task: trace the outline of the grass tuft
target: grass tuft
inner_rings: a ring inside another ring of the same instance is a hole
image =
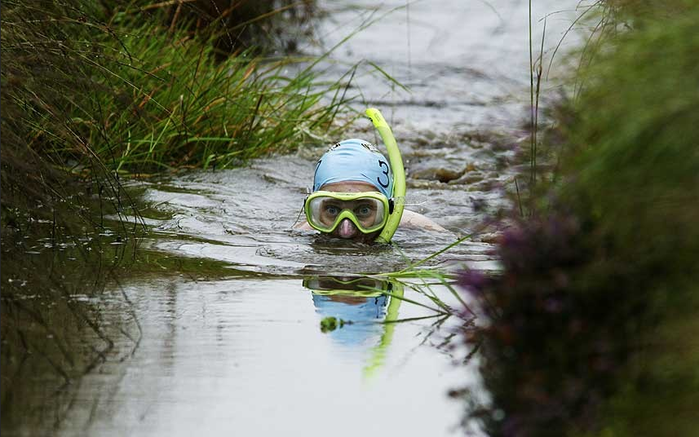
[[[504,271],[492,277],[469,271],[462,273],[460,283],[477,302],[484,326],[479,335],[463,339],[480,345],[484,382],[491,395],[491,405],[472,406],[467,392],[458,394],[468,404],[467,420],[480,419],[490,435],[692,435],[698,424],[693,407],[696,403],[697,359],[696,333],[699,233],[695,220],[699,215],[699,155],[696,151],[699,134],[699,38],[699,3],[695,0],[662,2],[602,1],[599,15],[589,13],[594,35],[578,54],[582,60],[570,81],[575,95],[564,100],[553,114],[558,126],[542,141],[557,162],[557,174],[539,178],[538,190],[546,195],[535,202],[529,219],[514,219],[497,247]],[[523,215],[516,208],[511,216]]]
[[[13,0],[2,3],[2,70],[0,74],[3,186],[9,189],[2,198],[3,224],[21,228],[21,216],[40,216],[36,204],[50,205],[47,220],[62,221],[55,204],[69,203],[89,225],[94,225],[94,198],[99,198],[99,215],[121,213],[134,206],[121,186],[124,175],[176,170],[192,167],[218,169],[241,165],[251,158],[290,151],[303,144],[335,141],[345,126],[336,120],[350,120],[347,76],[333,82],[322,81],[311,60],[269,59],[254,55],[255,49],[226,54],[217,47],[221,33],[191,31],[199,25],[191,14],[181,14],[176,21],[170,16],[172,3],[66,1],[62,0],[32,2]],[[294,8],[282,5],[285,14]],[[68,214],[64,223],[75,217]]]

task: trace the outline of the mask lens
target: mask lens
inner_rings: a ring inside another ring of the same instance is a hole
[[[386,213],[385,203],[378,199],[371,197],[359,197],[349,200],[345,200],[329,196],[319,196],[309,199],[309,204],[307,210],[307,218],[310,224],[317,229],[326,232],[331,232],[340,219],[350,218],[361,232],[368,233],[377,230],[385,225]]]
[[[364,291],[376,289],[384,289],[387,287],[383,287],[384,281],[368,278],[362,278],[352,279],[344,281],[334,277],[316,277],[307,279],[304,283],[304,287],[322,291],[326,290],[343,291]]]

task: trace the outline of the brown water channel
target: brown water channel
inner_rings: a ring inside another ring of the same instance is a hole
[[[328,14],[316,24],[321,45],[328,48],[366,22],[383,17],[333,52],[327,75],[340,74],[360,60],[372,61],[412,89],[407,94],[370,69],[362,69],[355,80],[368,103],[381,109],[394,128],[409,172],[407,208],[424,214],[451,231],[445,234],[400,229],[394,238],[398,248],[347,245],[290,229],[296,220],[320,150],[302,146],[298,154],[255,161],[245,168],[222,171],[199,171],[127,184],[141,206],[142,218],[150,231],[136,252],[111,234],[86,237],[102,241],[100,262],[87,262],[87,249],[43,240],[26,243],[25,260],[14,260],[25,276],[3,277],[13,292],[3,295],[2,435],[359,435],[450,435],[458,431],[462,405],[448,398],[448,389],[469,386],[479,402],[488,398],[480,389],[475,355],[467,365],[456,365],[469,351],[449,348],[455,319],[438,317],[429,309],[363,288],[353,294],[342,293],[359,274],[396,271],[437,251],[476,228],[485,218],[508,205],[503,191],[512,187],[515,150],[529,98],[527,2],[513,0],[473,1],[444,0],[407,3],[325,2]],[[480,234],[427,264],[431,267],[497,269],[488,234]],[[567,8],[548,19],[546,47],[554,46],[575,15],[575,2],[549,0],[535,4],[534,17]],[[364,284],[434,307],[416,280],[400,283],[369,279]],[[377,142],[369,122],[359,121],[350,136]],[[328,315],[354,322],[322,333],[320,321]],[[455,308],[460,305],[446,287],[436,285],[430,289]],[[50,285],[32,278],[45,277],[57,280]],[[306,52],[323,50],[309,43]]]

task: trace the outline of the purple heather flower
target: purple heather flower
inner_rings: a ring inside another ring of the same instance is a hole
[[[544,308],[547,312],[556,314],[561,312],[563,308],[563,303],[561,299],[557,298],[549,298],[545,300],[544,304]]]
[[[461,272],[459,276],[458,284],[468,292],[472,296],[477,298],[480,297],[490,282],[489,278],[481,272],[473,269],[468,269]]]

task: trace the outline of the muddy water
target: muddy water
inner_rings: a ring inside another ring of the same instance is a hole
[[[502,192],[512,184],[512,163],[528,98],[527,2],[514,0],[478,1],[445,0],[410,3],[328,2],[322,6],[330,12],[316,24],[321,46],[328,48],[366,22],[382,17],[333,52],[327,75],[337,75],[361,60],[372,61],[411,89],[407,93],[363,64],[350,90],[361,90],[367,103],[380,108],[391,123],[403,149],[409,174],[407,208],[424,214],[450,230],[443,234],[400,229],[395,238],[398,248],[343,244],[293,229],[320,150],[302,146],[296,155],[254,161],[249,167],[227,171],[202,171],[130,183],[129,188],[142,205],[141,219],[152,232],[140,244],[137,260],[96,291],[83,276],[74,288],[44,301],[44,295],[30,294],[16,309],[16,322],[31,327],[31,335],[17,334],[16,341],[40,352],[11,358],[11,374],[3,368],[3,384],[10,379],[15,390],[3,390],[3,435],[352,435],[451,435],[458,430],[461,405],[448,399],[448,389],[470,387],[475,400],[488,399],[480,389],[474,356],[468,366],[456,366],[470,351],[449,347],[454,318],[435,317],[436,311],[399,299],[403,297],[434,308],[418,281],[357,283],[357,275],[395,271],[438,250],[476,229],[485,217],[508,205]],[[486,232],[427,264],[452,269],[464,264],[477,269],[497,269]],[[576,13],[568,11],[549,18],[546,47],[554,46]],[[575,2],[536,1],[534,17],[575,6]],[[50,299],[62,299],[56,323],[76,328],[52,331],[53,320],[42,317],[55,303]],[[51,259],[58,270],[77,271],[75,255],[60,255]],[[371,125],[359,121],[350,135],[376,141]],[[349,323],[322,332],[320,322],[329,315]],[[444,286],[431,287],[451,307],[461,306]],[[320,48],[310,43],[301,49],[316,53]],[[115,252],[113,258],[130,258]]]

